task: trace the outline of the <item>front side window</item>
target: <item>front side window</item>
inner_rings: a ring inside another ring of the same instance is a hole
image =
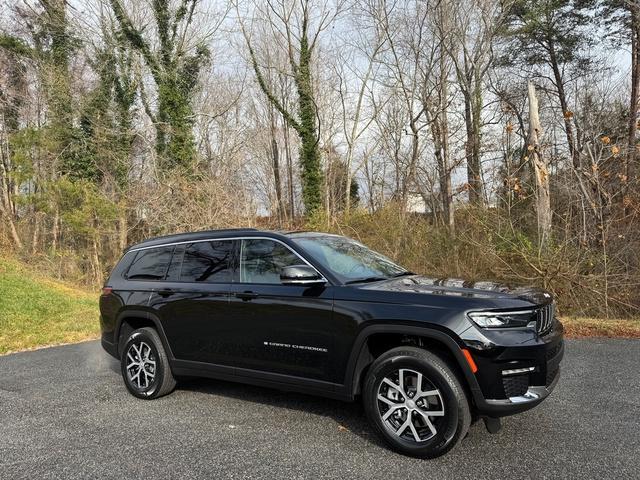
[[[253,283],[280,284],[280,274],[282,267],[305,264],[299,257],[283,244],[269,239],[252,239],[243,241],[241,249],[240,270],[240,282]]]
[[[224,283],[232,281],[233,273],[233,265],[234,241],[229,240],[224,241],[198,242],[187,246],[183,257],[180,277],[180,281],[195,282]]]
[[[151,248],[138,251],[136,256],[128,271],[127,276],[128,280],[160,280],[164,279],[170,261],[172,256],[173,246],[169,247]]]
[[[294,234],[290,238],[300,246],[316,261],[324,266],[345,283],[355,282],[365,280],[389,278],[408,273],[406,269],[397,265],[387,257],[372,250],[352,239],[336,235],[320,235]]]

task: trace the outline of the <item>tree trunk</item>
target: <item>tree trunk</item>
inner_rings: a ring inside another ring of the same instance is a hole
[[[628,7],[630,12],[631,22],[631,93],[629,110],[628,131],[628,141],[627,154],[624,161],[624,175],[626,178],[623,184],[623,193],[626,192],[628,183],[632,180],[636,160],[637,142],[636,138],[638,126],[638,107],[640,91],[640,7],[636,4],[630,2]],[[626,202],[624,195],[622,201]]]
[[[411,153],[410,162],[407,171],[407,173],[402,183],[401,192],[401,202],[403,211],[406,211],[407,207],[408,196],[411,188],[415,188],[415,179],[418,159],[419,151],[419,140],[418,129],[413,118],[410,123],[411,139]]]
[[[447,78],[447,72],[443,56],[440,60],[440,73],[439,84],[438,103],[435,107],[429,103],[429,97],[423,99],[424,109],[427,116],[427,123],[430,125],[436,160],[440,192],[440,206],[442,209],[443,220],[452,236],[455,232],[455,219],[449,155],[449,128],[447,110],[448,87]],[[467,146],[471,144],[468,142]]]
[[[443,221],[452,235],[455,231],[454,214],[453,209],[451,180],[448,163],[448,149],[446,145],[446,135],[444,132],[446,128],[445,122],[441,122],[439,119],[431,120],[431,128],[437,167],[440,191],[440,203],[438,207],[442,209],[442,213]],[[435,212],[438,208],[434,204],[434,220],[436,217]]]
[[[474,89],[472,99],[472,104],[473,156],[473,165],[475,173],[475,190],[477,197],[475,202],[479,205],[484,204],[484,187],[482,174],[481,155],[481,126],[482,122],[481,118],[482,112],[482,92],[480,80],[476,75]]]
[[[41,216],[40,216],[39,212],[34,212],[34,222],[32,240],[31,252],[33,256],[37,253],[37,249],[39,240],[40,226],[40,220]]]
[[[288,189],[289,213],[289,217],[292,222],[295,218],[295,199],[294,184],[293,163],[290,146],[289,137],[289,126],[285,121],[284,130],[284,135],[285,151],[287,163]]]
[[[311,67],[311,52],[308,42],[306,25],[303,29],[303,35],[300,42],[299,62],[295,79],[298,95],[299,126],[297,130],[301,141],[299,158],[301,163],[302,191],[302,196],[307,216],[311,215],[321,207],[323,199],[322,192],[323,181],[321,169],[320,154],[318,147],[318,135],[316,123],[317,112],[312,90]],[[305,14],[305,26],[307,21]]]
[[[284,212],[284,208],[282,194],[279,160],[279,150],[276,135],[275,115],[271,107],[269,110],[271,141],[271,152],[274,178],[274,182],[276,197],[276,216],[280,225],[282,224]]]
[[[448,118],[446,113],[443,109],[442,118],[442,125],[441,129],[442,141],[442,162],[441,185],[441,189],[443,193],[443,202],[445,217],[449,231],[452,236],[455,232],[455,212],[454,208],[449,155],[449,137]]]
[[[482,191],[482,184],[480,172],[480,163],[479,154],[476,150],[478,143],[477,138],[476,124],[473,100],[470,92],[464,92],[464,114],[466,134],[465,150],[465,154],[467,166],[467,182],[469,186],[469,202],[472,204],[480,204],[483,196]]]
[[[574,168],[579,171],[581,163],[580,158],[580,152],[577,150],[573,131],[572,120],[572,114],[568,107],[568,103],[564,87],[564,81],[560,70],[553,40],[549,39],[548,42],[550,61],[554,76],[554,80],[561,107],[564,123],[565,133],[570,154]]]
[[[7,220],[9,226],[9,230],[12,240],[18,250],[22,249],[23,245],[16,228],[11,214],[5,211],[0,204],[0,217],[5,216]]]
[[[51,247],[52,253],[56,252],[58,244],[59,230],[59,211],[57,205],[54,208],[54,210],[51,233],[52,237]]]
[[[536,189],[536,207],[539,241],[542,248],[547,245],[551,234],[552,220],[552,216],[550,200],[550,186],[548,164],[543,155],[540,140],[542,136],[542,128],[540,123],[537,97],[534,84],[529,81],[528,86],[529,120],[528,153],[535,173]]]
[[[118,236],[119,240],[118,245],[121,253],[123,251],[127,248],[128,240],[128,225],[126,214],[126,210],[124,207],[122,212],[118,218]]]
[[[94,273],[94,283],[97,285],[104,281],[102,269],[100,262],[100,258],[99,254],[100,250],[98,235],[94,234],[92,242],[92,261]]]

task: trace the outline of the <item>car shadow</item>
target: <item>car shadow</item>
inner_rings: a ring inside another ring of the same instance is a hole
[[[381,447],[387,448],[383,441],[375,434],[368,423],[360,397],[353,402],[347,402],[293,392],[226,381],[203,378],[188,378],[179,380],[177,388],[179,390],[222,396],[231,399],[251,402],[286,409],[304,412],[331,418],[335,421],[337,429],[355,434],[369,442]]]
[[[108,362],[108,366],[110,370],[119,375],[121,375],[121,362],[116,359],[110,356],[106,356]]]
[[[299,393],[221,380],[197,377],[185,377],[178,380],[177,390],[188,391],[220,396],[236,400],[247,401],[258,404],[264,404],[278,408],[300,411],[332,418],[336,423],[336,429],[348,431],[378,446],[385,446],[382,440],[377,437],[369,425],[360,398],[353,402],[347,402]],[[109,356],[108,361],[108,368],[117,375],[121,375],[121,369],[120,362]]]

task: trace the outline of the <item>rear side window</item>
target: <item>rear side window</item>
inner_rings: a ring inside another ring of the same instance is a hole
[[[173,251],[173,247],[161,247],[142,250],[138,252],[126,275],[129,280],[160,280],[164,279]]]
[[[180,281],[180,276],[182,263],[185,250],[185,245],[177,245],[174,250],[170,265],[167,272],[166,281]]]
[[[184,253],[180,277],[180,281],[195,282],[232,282],[233,272],[234,240],[226,240],[224,241],[200,242],[188,245]]]

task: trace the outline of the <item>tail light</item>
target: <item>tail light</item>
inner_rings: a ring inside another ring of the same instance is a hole
[[[106,296],[110,295],[113,291],[112,287],[111,287],[106,286],[102,288],[102,296]]]

